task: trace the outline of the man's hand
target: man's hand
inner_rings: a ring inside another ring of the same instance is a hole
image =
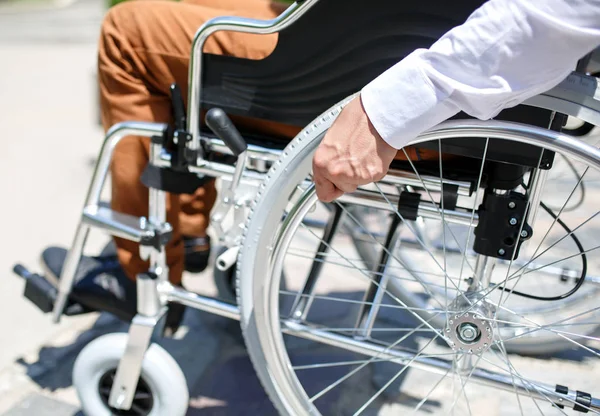
[[[374,182],[383,178],[387,172],[396,154],[397,150],[383,140],[372,125],[363,107],[359,96],[347,104],[326,134],[322,142],[319,146],[313,158],[313,177],[316,187],[317,196],[321,201],[330,202],[339,197],[344,193],[355,191],[358,186]]]

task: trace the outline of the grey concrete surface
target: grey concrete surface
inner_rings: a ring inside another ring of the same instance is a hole
[[[37,416],[71,415],[75,416],[79,412],[77,407],[60,401],[49,398],[40,394],[32,394],[26,398],[16,406],[6,413],[5,416],[29,416],[33,414]]]
[[[51,324],[50,319],[22,298],[23,282],[11,273],[13,263],[20,262],[38,271],[38,258],[42,249],[50,244],[68,245],[74,231],[92,169],[90,162],[97,154],[103,133],[97,124],[94,98],[95,46],[99,23],[102,16],[102,3],[97,1],[82,1],[71,8],[27,11],[17,10],[11,5],[0,5],[0,122],[3,130],[3,149],[0,155],[0,188],[2,193],[0,209],[4,233],[0,243],[0,269],[2,273],[0,296],[0,412],[7,409],[31,391],[40,389],[28,375],[27,361],[36,362],[42,346],[65,342],[93,324],[97,317],[66,318],[58,325]],[[91,241],[92,247],[102,244],[102,236],[94,235]],[[50,361],[43,364],[50,367],[57,364]],[[44,373],[39,366],[33,373]]]
[[[77,354],[88,342],[105,333],[127,330],[127,326],[107,315],[94,314],[74,318],[64,317],[58,326],[22,297],[24,283],[10,272],[17,261],[38,272],[38,258],[42,249],[50,245],[69,246],[103,135],[97,122],[95,76],[97,34],[104,10],[102,0],[83,0],[57,7],[35,5],[31,10],[0,2],[0,124],[3,128],[3,150],[0,154],[0,189],[2,193],[0,208],[4,234],[0,242],[0,289],[0,414],[42,416],[46,415],[71,416],[77,412],[79,403],[71,383],[72,366]],[[190,412],[194,414],[207,408],[220,412],[226,402],[218,398],[204,397],[199,391],[214,389],[204,373],[210,364],[213,368],[217,350],[226,345],[227,354],[243,354],[238,324],[190,310],[183,326],[174,339],[163,339],[163,345],[178,361],[184,370],[191,392]],[[105,244],[106,236],[92,233],[88,250],[93,253]],[[206,275],[186,278],[189,285],[211,289]],[[271,405],[263,394],[260,400],[266,407]],[[262,392],[256,379],[254,391]]]
[[[29,1],[0,1],[0,14],[2,21],[0,29],[0,43],[16,45],[36,45],[40,47],[47,45],[85,45],[90,46],[96,42],[100,23],[107,2],[103,0],[33,0]]]

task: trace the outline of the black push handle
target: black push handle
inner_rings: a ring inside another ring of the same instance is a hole
[[[247,149],[247,144],[233,123],[224,111],[219,108],[212,108],[207,113],[205,119],[207,125],[219,139],[223,141],[233,153],[237,157]]]

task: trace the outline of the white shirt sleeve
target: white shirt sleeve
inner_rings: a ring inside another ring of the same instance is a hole
[[[418,49],[363,88],[361,92],[362,103],[371,122],[385,141],[396,148],[400,148],[424,131],[462,111],[478,119],[489,119],[497,115],[502,109],[514,106],[528,98],[546,91],[565,79],[574,68],[578,60],[600,45],[600,0],[490,0],[474,12],[465,23],[452,29],[428,49]]]

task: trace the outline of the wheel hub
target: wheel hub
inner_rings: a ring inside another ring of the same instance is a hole
[[[491,322],[493,307],[484,301],[466,293],[458,298],[449,306],[449,310],[456,312],[449,315],[445,329],[446,339],[450,347],[457,352],[472,354],[480,354],[489,348],[493,342],[494,336],[494,327]]]
[[[116,416],[147,416],[151,412],[154,405],[154,401],[151,389],[144,379],[140,378],[138,382],[131,409],[127,410],[113,409],[109,404],[109,399],[110,393],[116,374],[116,369],[110,369],[100,378],[98,386],[100,398],[107,408],[109,408],[112,414]]]
[[[457,328],[459,339],[465,343],[469,343],[476,342],[481,335],[481,333],[478,327],[470,323],[463,323]]]

